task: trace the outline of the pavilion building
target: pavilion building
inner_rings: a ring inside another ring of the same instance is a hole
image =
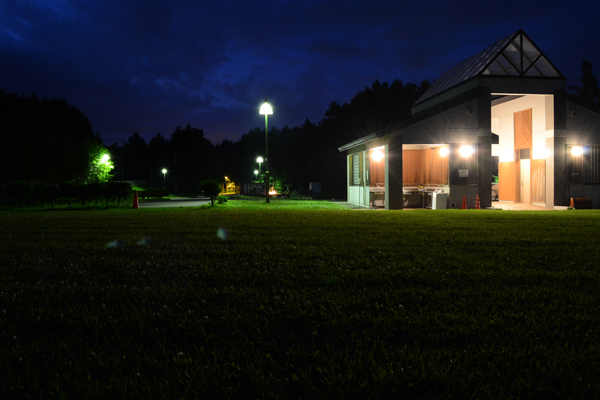
[[[552,209],[556,206],[567,206],[572,197],[589,197],[595,209],[600,206],[600,116],[594,108],[584,104],[566,91],[566,79],[547,57],[523,31],[519,30],[442,74],[414,105],[409,119],[339,147],[339,151],[347,152],[348,180],[348,202],[360,207],[384,207],[389,210],[410,207],[461,208],[464,195],[468,208],[474,208],[477,196],[483,209],[492,205],[493,175],[498,177],[498,201],[535,204]]]

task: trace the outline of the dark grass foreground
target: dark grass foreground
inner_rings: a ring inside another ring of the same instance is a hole
[[[0,213],[0,398],[288,398],[292,399],[373,398],[597,398],[600,388],[600,250],[598,245],[599,211],[526,212],[461,210],[384,212],[328,209],[329,203],[274,202],[270,207],[257,203],[232,201],[214,209],[130,210]]]

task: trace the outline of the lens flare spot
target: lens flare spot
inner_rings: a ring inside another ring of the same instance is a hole
[[[217,237],[222,240],[226,240],[227,238],[227,233],[225,229],[223,228],[218,228],[217,233]]]
[[[105,246],[108,248],[115,248],[119,247],[120,244],[119,241],[115,240],[110,242]]]
[[[140,246],[144,246],[148,245],[148,240],[147,238],[143,238],[141,239],[136,243]]]

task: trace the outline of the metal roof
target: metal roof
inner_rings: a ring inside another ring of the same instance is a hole
[[[479,76],[500,76],[564,78],[563,76],[523,31],[519,30],[443,73],[440,77],[421,97],[414,105],[421,103],[462,83]]]

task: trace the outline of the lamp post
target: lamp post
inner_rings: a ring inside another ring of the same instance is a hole
[[[273,113],[272,107],[271,107],[266,98],[265,97],[265,101],[261,107],[259,113],[261,115],[265,115],[265,135],[266,155],[265,159],[266,169],[264,182],[266,187],[266,203],[270,203],[269,185],[269,171],[268,148],[268,115],[272,115]]]
[[[262,157],[258,157],[256,161],[258,162],[259,166],[259,173],[263,174],[262,173],[261,165],[263,161],[264,161]]]
[[[164,178],[164,182],[163,189],[166,189],[166,177],[167,169],[162,169],[163,176]]]
[[[258,170],[254,170],[255,178],[255,182],[258,181],[257,175],[259,171]]]

